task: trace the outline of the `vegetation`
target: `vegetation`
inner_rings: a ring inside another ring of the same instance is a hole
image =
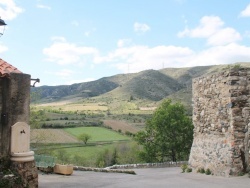
[[[130,138],[124,135],[118,134],[117,132],[101,127],[81,127],[77,128],[68,128],[64,129],[65,131],[74,136],[77,137],[84,133],[85,134],[87,134],[91,136],[91,142],[100,142],[111,141],[115,141],[130,140]]]
[[[171,104],[171,100],[165,100],[155,111],[152,118],[147,122],[146,126],[145,131],[141,131],[137,133],[136,138],[139,144],[144,145],[144,150],[141,154],[141,157],[148,162],[163,162],[167,160],[171,160],[174,161],[186,159],[188,157],[192,143],[193,137],[193,126],[191,120],[187,115],[183,105],[179,103]]]
[[[187,159],[192,140],[192,126],[189,119],[186,115],[192,115],[191,99],[192,87],[191,89],[192,78],[207,74],[213,73],[227,66],[208,66],[188,68],[168,68],[157,71],[153,70],[149,70],[131,74],[123,74],[102,78],[95,81],[76,84],[66,86],[44,86],[31,89],[31,110],[30,114],[31,136],[32,147],[36,150],[36,153],[47,154],[54,156],[63,163],[69,162],[77,165],[98,166],[105,166],[116,163],[159,162],[170,160],[183,160]],[[91,136],[91,140],[88,140],[86,145],[81,144],[77,138],[81,134],[87,134]],[[235,65],[234,69],[249,66],[249,64]],[[142,145],[132,142],[134,136],[139,131],[135,139]],[[164,101],[166,99],[171,99],[175,104],[173,105]],[[158,110],[154,111],[158,106]],[[187,110],[184,110],[184,105]],[[183,105],[179,103],[181,101]]]
[[[187,164],[183,164],[182,166],[181,164],[182,173],[184,173],[188,167],[188,165]]]
[[[211,175],[211,173],[212,173],[210,169],[209,168],[205,170],[205,174],[207,175]]]
[[[205,169],[203,168],[198,168],[197,173],[201,173],[204,174],[205,173]]]
[[[186,171],[188,173],[192,172],[192,168],[187,168]]]
[[[80,140],[84,142],[85,144],[85,146],[90,138],[91,140],[91,136],[89,134],[83,133],[79,135],[78,138]]]

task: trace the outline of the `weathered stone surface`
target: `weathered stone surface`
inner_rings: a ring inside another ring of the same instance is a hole
[[[12,162],[11,167],[11,169],[16,170],[21,177],[21,178],[23,182],[23,187],[36,188],[38,187],[38,174],[37,169],[35,165],[35,161],[31,161],[29,162]]]
[[[249,118],[250,110],[250,68],[241,68],[236,70],[225,71],[218,74],[205,77],[201,77],[193,80],[193,112],[194,134],[194,139],[189,160],[189,164],[191,167],[196,169],[201,168],[210,169],[213,174],[225,176],[234,175],[238,175],[240,172],[245,171],[250,162],[249,154],[250,148],[249,133],[250,135],[250,122]]]

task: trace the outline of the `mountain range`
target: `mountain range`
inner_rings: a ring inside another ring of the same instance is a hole
[[[108,98],[111,100],[116,98],[116,100],[135,99],[154,102],[158,102],[166,98],[171,98],[180,101],[189,106],[191,106],[192,90],[192,79],[204,75],[213,73],[236,66],[246,67],[250,67],[250,63],[239,63],[231,65],[198,66],[197,67],[179,68],[166,68],[159,70],[146,70],[138,73],[122,74],[106,77],[93,81],[74,84],[70,85],[50,86],[44,86],[32,88],[31,93],[39,93],[39,102],[44,103],[72,99],[76,98],[80,99],[96,97],[97,98]]]

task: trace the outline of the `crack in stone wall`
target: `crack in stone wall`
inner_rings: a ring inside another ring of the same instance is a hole
[[[240,68],[236,69],[226,70],[217,74],[204,77],[197,78],[193,80],[193,112],[194,134],[194,139],[190,154],[189,163],[191,167],[196,169],[201,168],[209,169],[216,175],[226,176],[233,175],[237,175],[241,172],[246,171],[250,161],[249,156],[250,143],[249,140],[249,129],[250,123],[249,119],[250,107],[250,68]]]

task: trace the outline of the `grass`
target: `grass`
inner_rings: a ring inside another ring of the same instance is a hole
[[[101,127],[79,127],[77,128],[65,128],[64,130],[70,134],[76,137],[83,133],[89,134],[91,137],[90,142],[96,142],[111,141],[115,141],[130,140],[131,138],[127,136],[123,135],[120,134],[114,131]]]
[[[71,105],[66,105],[61,107],[63,111],[88,111],[86,110],[95,111],[104,111],[108,110],[107,106],[100,106],[97,104],[91,105],[87,104],[89,105],[81,104],[69,104]]]
[[[64,149],[71,157],[74,155],[82,155],[87,159],[95,158],[96,154],[101,152],[105,150],[106,149],[110,149],[115,147],[115,143],[99,145],[92,145],[94,146],[88,145],[80,145],[80,147],[71,147]]]
[[[56,162],[60,162],[61,161],[57,159],[60,152],[68,159],[63,163],[68,163],[77,165],[90,166],[94,167],[97,165],[95,165],[98,155],[106,150],[110,150],[114,148],[115,147],[117,143],[94,144],[90,144],[84,145],[83,143],[81,144],[49,144],[41,146],[40,145],[40,149],[35,152],[38,154],[47,155],[56,157]],[[75,162],[74,157],[79,155],[80,159],[78,158]]]
[[[75,143],[79,141],[74,137],[68,133],[61,129],[31,129],[30,135],[31,137],[31,143]]]

